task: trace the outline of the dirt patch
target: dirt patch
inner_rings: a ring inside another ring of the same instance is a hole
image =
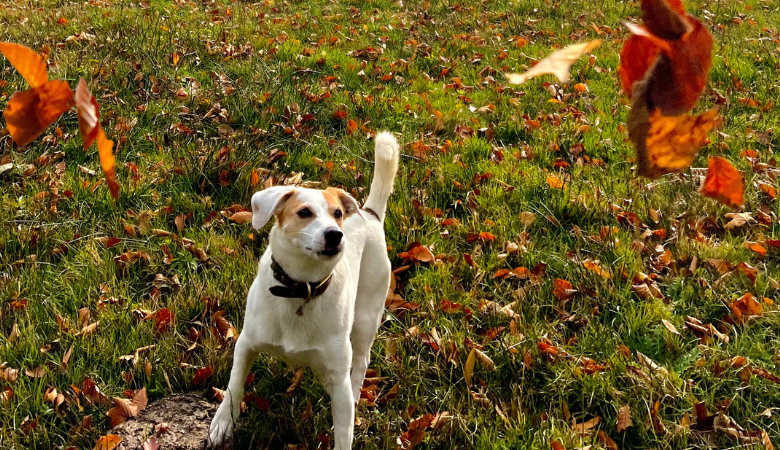
[[[119,435],[122,439],[119,449],[128,450],[141,450],[144,441],[154,434],[155,425],[162,424],[167,424],[167,432],[157,436],[161,449],[170,450],[193,450],[206,448],[206,440],[211,419],[219,406],[196,394],[180,394],[164,398],[149,404],[137,417],[117,426],[112,429],[110,433]]]

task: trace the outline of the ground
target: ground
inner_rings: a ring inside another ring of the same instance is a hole
[[[729,417],[748,431],[780,442],[780,386],[770,377],[780,375],[780,316],[774,303],[780,278],[777,176],[773,151],[778,145],[779,9],[774,1],[686,1],[687,10],[701,18],[716,40],[711,79],[696,111],[718,106],[725,121],[688,170],[653,181],[637,177],[625,128],[627,101],[618,83],[619,52],[629,33],[621,22],[640,20],[638,2],[545,1],[423,2],[417,1],[307,2],[111,1],[68,2],[45,0],[0,5],[3,38],[48,53],[50,79],[87,80],[101,107],[101,122],[116,146],[120,199],[113,201],[104,182],[96,150],[83,151],[75,113],[69,111],[32,144],[18,148],[4,131],[0,140],[0,365],[0,447],[17,449],[92,448],[99,437],[110,433],[109,406],[97,392],[120,399],[144,387],[151,402],[179,393],[199,392],[211,399],[227,383],[235,334],[242,328],[245,297],[269,229],[253,230],[243,214],[254,191],[275,183],[343,187],[364,201],[373,167],[371,134],[380,129],[394,132],[402,144],[402,161],[385,228],[398,283],[373,349],[372,376],[357,412],[356,448],[548,448],[557,440],[564,448],[616,446],[627,449],[732,447],[738,442],[700,413]],[[289,394],[292,369],[263,356],[254,365],[235,448],[325,447],[331,436],[330,400],[309,370]],[[561,84],[548,74],[519,86],[507,85],[503,72],[520,72],[559,46],[598,37],[603,43],[573,66],[571,82]],[[710,155],[723,155],[745,174],[745,208],[727,208],[697,193]],[[12,93],[28,86],[6,61],[2,63],[0,108]],[[735,223],[726,213],[750,212]],[[620,408],[633,424],[618,423]]]

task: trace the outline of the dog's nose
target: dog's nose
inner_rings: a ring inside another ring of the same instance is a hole
[[[324,236],[326,245],[329,247],[335,247],[339,245],[341,241],[343,236],[343,232],[339,230],[332,229],[325,232]]]

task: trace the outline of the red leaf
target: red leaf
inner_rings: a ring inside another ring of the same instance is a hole
[[[207,378],[211,376],[214,370],[209,366],[197,370],[193,378],[193,385],[197,387]]]

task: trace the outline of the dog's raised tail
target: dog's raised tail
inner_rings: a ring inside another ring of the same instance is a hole
[[[391,133],[387,132],[378,132],[375,138],[375,163],[374,174],[369,195],[364,205],[364,209],[368,209],[374,212],[378,215],[380,221],[384,220],[386,209],[388,199],[393,190],[394,179],[398,168],[399,152],[397,141]]]

